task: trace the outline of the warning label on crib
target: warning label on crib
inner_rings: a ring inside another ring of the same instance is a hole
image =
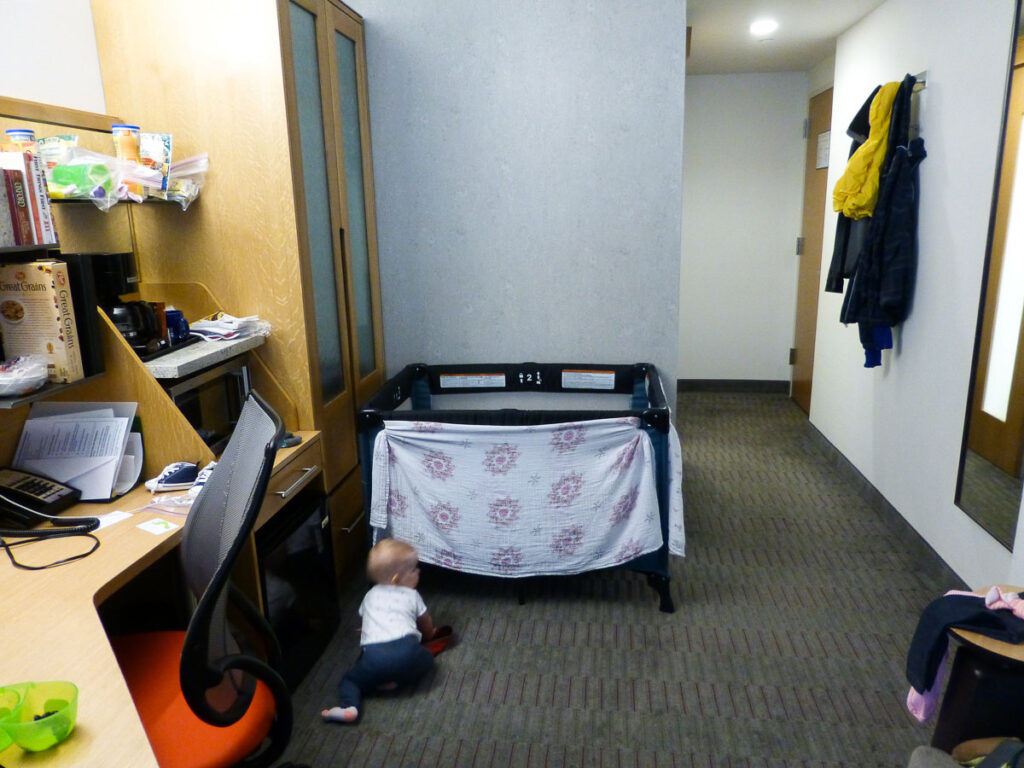
[[[613,390],[615,386],[615,371],[604,371],[582,370],[563,369],[561,385],[563,389],[577,388],[582,389],[600,389]]]
[[[438,378],[441,388],[464,388],[499,387],[503,388],[507,385],[504,373],[494,374],[443,374]]]

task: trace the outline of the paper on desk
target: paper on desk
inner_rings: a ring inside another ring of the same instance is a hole
[[[43,474],[81,490],[83,500],[104,500],[130,489],[141,473],[142,455],[141,436],[130,437],[130,428],[136,407],[136,403],[40,403],[34,403],[25,424],[14,459],[14,466]]]
[[[143,446],[141,433],[136,432],[129,432],[126,449],[118,468],[113,487],[113,496],[123,495],[133,488],[140,478],[143,464]]]

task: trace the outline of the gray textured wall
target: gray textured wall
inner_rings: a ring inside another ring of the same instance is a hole
[[[354,6],[366,18],[367,42],[385,334],[389,374],[410,362],[504,362],[509,361],[652,362],[659,366],[671,397],[677,376],[685,17],[685,0],[652,0],[634,4],[579,0],[423,0],[419,2],[360,0]]]

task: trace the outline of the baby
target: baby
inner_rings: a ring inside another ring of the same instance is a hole
[[[361,630],[361,652],[354,666],[345,673],[339,685],[339,705],[322,711],[322,718],[327,722],[354,723],[359,719],[362,694],[369,690],[390,690],[403,685],[413,684],[429,672],[433,665],[433,652],[420,642],[434,639],[437,633],[423,599],[416,589],[419,579],[417,551],[408,544],[391,538],[381,540],[368,552],[367,575],[374,585],[365,596],[359,609],[363,622]]]

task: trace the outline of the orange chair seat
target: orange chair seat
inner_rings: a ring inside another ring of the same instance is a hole
[[[270,689],[258,681],[251,706],[241,720],[231,726],[219,727],[208,724],[197,717],[189,707],[180,688],[179,675],[180,658],[185,636],[185,632],[154,632],[112,638],[112,645],[160,768],[220,768],[233,765],[257,749],[270,729],[275,713],[274,701]]]

